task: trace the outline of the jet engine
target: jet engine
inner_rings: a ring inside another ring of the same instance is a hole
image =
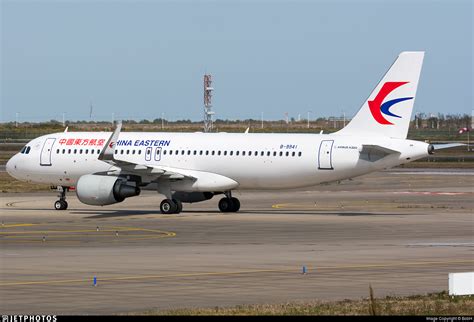
[[[108,205],[120,202],[129,197],[140,195],[140,189],[135,186],[127,184],[127,181],[118,177],[91,174],[82,176],[79,179],[76,186],[76,193],[79,200],[83,203],[90,205]]]

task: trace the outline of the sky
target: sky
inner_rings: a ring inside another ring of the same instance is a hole
[[[414,112],[453,114],[471,114],[473,107],[473,2],[468,0],[326,1],[233,1],[229,0],[215,1],[45,1],[1,0],[1,22],[1,122],[62,120],[63,114],[67,120],[89,120],[91,104],[93,120],[130,119],[138,120],[164,117],[169,120],[186,119],[197,121],[203,118],[203,74],[210,73],[213,78],[214,95],[212,101],[216,119],[259,119],[280,120],[286,112],[291,117],[311,118],[346,115],[353,116],[401,51],[426,51]]]

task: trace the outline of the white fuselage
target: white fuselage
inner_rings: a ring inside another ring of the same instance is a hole
[[[277,189],[301,187],[350,178],[406,163],[427,156],[427,143],[409,140],[371,137],[358,137],[333,134],[245,134],[223,133],[177,133],[155,132],[121,132],[117,141],[114,158],[140,165],[170,167],[176,169],[200,171],[221,175],[236,181],[238,185],[237,189]],[[64,186],[74,186],[80,177],[87,174],[111,171],[113,166],[98,159],[99,154],[110,136],[111,132],[63,132],[43,136],[35,139],[28,143],[29,153],[18,153],[7,163],[7,171],[18,180]],[[361,158],[362,145],[377,145],[400,152],[393,154],[389,154],[375,161]]]

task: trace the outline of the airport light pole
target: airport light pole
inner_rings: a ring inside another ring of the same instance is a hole
[[[310,120],[309,122],[310,118],[310,113],[312,113],[312,111],[308,111],[307,114],[307,127],[309,130],[310,126]]]

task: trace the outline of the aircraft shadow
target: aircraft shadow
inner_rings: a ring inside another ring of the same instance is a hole
[[[263,214],[272,215],[272,214],[279,215],[307,215],[330,216],[359,216],[363,217],[372,216],[400,216],[408,214],[392,213],[383,213],[361,212],[327,212],[305,211],[281,210],[247,210],[243,211],[239,211],[238,215],[253,215],[251,214],[259,215]],[[87,215],[91,215],[84,218],[91,219],[112,218],[116,217],[133,216],[156,215],[162,215],[158,210],[114,210],[112,211],[108,210],[103,212],[93,211],[70,211],[70,214]],[[184,210],[179,214],[163,215],[164,216],[179,216],[207,214],[214,214],[218,216],[235,216],[235,213],[223,213],[217,210],[213,211],[205,210]]]

